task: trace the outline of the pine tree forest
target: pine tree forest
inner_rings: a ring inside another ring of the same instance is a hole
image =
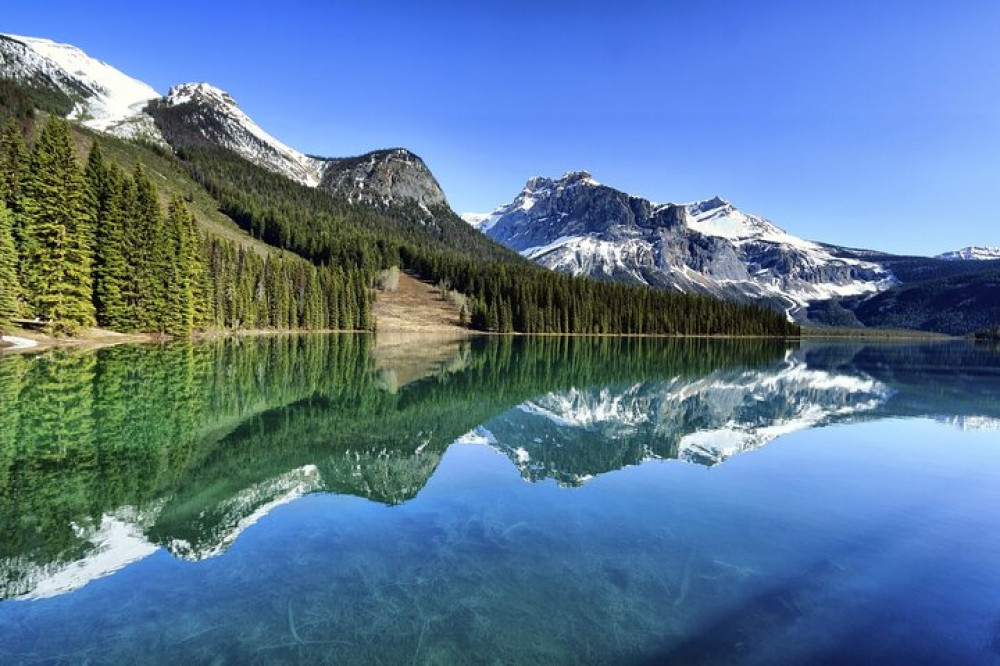
[[[0,328],[15,318],[40,320],[49,334],[71,334],[92,325],[123,332],[149,332],[183,336],[199,329],[314,329],[371,330],[371,274],[354,268],[315,265],[287,252],[268,256],[228,240],[200,233],[184,201],[175,198],[164,211],[156,187],[140,164],[132,174],[105,160],[96,141],[84,166],[77,163],[72,149],[68,122],[54,116],[44,125],[30,150],[15,119],[8,121],[0,138]]]

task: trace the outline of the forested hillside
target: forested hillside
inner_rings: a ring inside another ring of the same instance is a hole
[[[78,162],[71,146],[69,123],[53,116],[38,133],[29,151],[16,116],[8,121],[0,141],[0,325],[15,317],[40,319],[51,334],[65,334],[96,325],[118,331],[139,331],[186,335],[197,329],[226,328],[326,329],[371,329],[369,278],[354,268],[320,267],[292,255],[264,256],[233,241],[199,232],[184,200],[175,197],[164,212],[157,189],[140,162],[131,174],[104,160],[99,143],[94,142],[84,168]]]
[[[774,311],[705,298],[566,277],[541,269],[466,225],[445,205],[429,207],[403,201],[377,207],[361,205],[266,170],[225,149],[208,146],[181,147],[176,156],[158,147],[98,135],[59,118],[64,106],[17,85],[4,85],[0,115],[7,120],[0,149],[0,198],[6,208],[0,217],[0,326],[14,318],[40,319],[51,334],[68,334],[95,325],[119,331],[186,335],[198,329],[373,329],[371,308],[377,272],[397,265],[466,296],[464,319],[475,329],[498,332],[789,335],[799,330]],[[42,105],[53,114],[37,113]]]

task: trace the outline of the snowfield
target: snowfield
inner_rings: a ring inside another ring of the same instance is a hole
[[[8,65],[17,69],[11,72],[16,78],[27,78],[34,72],[42,72],[76,103],[69,117],[92,129],[127,138],[145,138],[165,146],[166,142],[157,130],[152,118],[143,112],[150,101],[161,98],[160,94],[149,85],[127,75],[110,65],[87,54],[75,46],[58,43],[48,39],[11,35],[4,35],[28,47],[32,54],[18,54],[19,65],[13,57]]]

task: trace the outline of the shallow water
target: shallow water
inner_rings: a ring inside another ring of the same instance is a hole
[[[555,339],[480,340],[456,344],[424,367],[380,365],[367,337],[304,336],[0,358],[0,663],[380,663],[384,664],[553,663],[1000,663],[1000,353],[962,343],[793,346],[771,342]]]

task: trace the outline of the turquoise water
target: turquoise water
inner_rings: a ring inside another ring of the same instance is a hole
[[[364,337],[307,336],[0,357],[0,662],[13,664],[112,663],[634,664],[1000,663],[1000,352],[964,344],[793,345],[759,342],[547,339],[481,340],[447,346],[421,367],[391,362]]]

